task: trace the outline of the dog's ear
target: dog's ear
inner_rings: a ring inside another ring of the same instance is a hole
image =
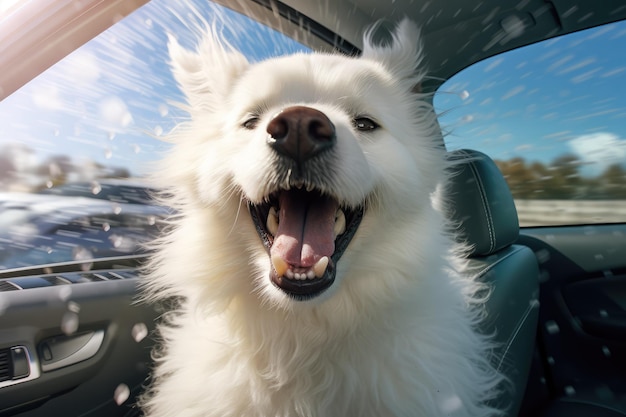
[[[416,24],[412,21],[406,18],[399,22],[390,34],[391,38],[389,42],[378,43],[374,41],[374,37],[377,32],[379,25],[372,26],[364,35],[364,45],[362,58],[369,59],[379,62],[398,78],[409,82],[411,90],[421,82],[424,77],[424,70],[422,67],[423,56],[419,30]]]
[[[168,48],[171,68],[175,79],[186,96],[190,106],[195,109],[207,109],[212,110],[223,103],[224,98],[232,86],[233,81],[239,76],[248,65],[246,58],[231,46],[223,41],[214,31],[207,31],[195,51],[188,50],[181,46],[172,35],[168,35]]]

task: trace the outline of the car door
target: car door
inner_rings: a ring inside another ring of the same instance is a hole
[[[141,389],[149,370],[151,341],[147,336],[152,331],[157,313],[150,307],[134,303],[137,290],[137,275],[135,262],[118,261],[95,263],[89,272],[82,272],[80,264],[66,264],[62,267],[48,266],[45,271],[33,270],[0,274],[0,300],[1,311],[0,318],[0,409],[3,415],[49,416],[54,415],[126,415],[132,408],[132,399]]]
[[[624,371],[626,367],[626,224],[612,224],[588,225],[580,227],[549,227],[527,229],[520,237],[520,242],[534,250],[540,263],[541,273],[539,344],[535,375],[527,399],[527,415],[532,415],[540,407],[556,397],[566,401],[599,403],[621,410],[626,410],[626,383]]]

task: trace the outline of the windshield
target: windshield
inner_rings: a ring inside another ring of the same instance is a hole
[[[146,243],[154,238],[171,213],[152,198],[158,191],[158,185],[150,184],[146,178],[170,145],[162,138],[186,116],[179,104],[184,100],[169,70],[167,46],[168,35],[176,37],[181,44],[190,48],[194,46],[200,31],[213,27],[253,62],[267,57],[307,50],[304,46],[283,35],[233,11],[204,1],[155,0],[147,4],[71,54],[0,103],[0,269],[144,253]]]

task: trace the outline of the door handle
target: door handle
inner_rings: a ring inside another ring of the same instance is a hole
[[[48,372],[81,362],[94,356],[99,350],[102,345],[104,338],[105,330],[95,330],[75,335],[67,336],[57,336],[46,339],[40,342],[38,350],[40,356],[41,366],[42,372]]]

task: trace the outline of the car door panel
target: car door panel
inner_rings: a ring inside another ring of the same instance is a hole
[[[564,290],[564,299],[573,316],[577,318],[583,332],[587,334],[608,340],[612,340],[626,342],[626,274],[618,276],[590,279],[568,285]]]
[[[0,388],[0,415],[49,416],[54,415],[123,416],[128,412],[148,373],[152,342],[148,334],[154,328],[155,310],[148,306],[136,303],[137,280],[133,271],[125,270],[125,278],[57,285],[0,292],[2,311],[0,315],[0,348],[25,347],[31,359],[30,377],[4,381],[4,387]],[[56,278],[72,281],[79,274],[63,273]],[[27,279],[31,283],[38,280],[49,282],[52,274]]]
[[[609,404],[620,410],[626,410],[626,380],[624,372],[626,368],[626,224],[535,228],[523,230],[519,243],[526,245],[535,251],[541,267],[540,312],[540,323],[538,331],[539,349],[541,353],[543,373],[537,374],[534,383],[545,384],[551,397],[572,397]]]

